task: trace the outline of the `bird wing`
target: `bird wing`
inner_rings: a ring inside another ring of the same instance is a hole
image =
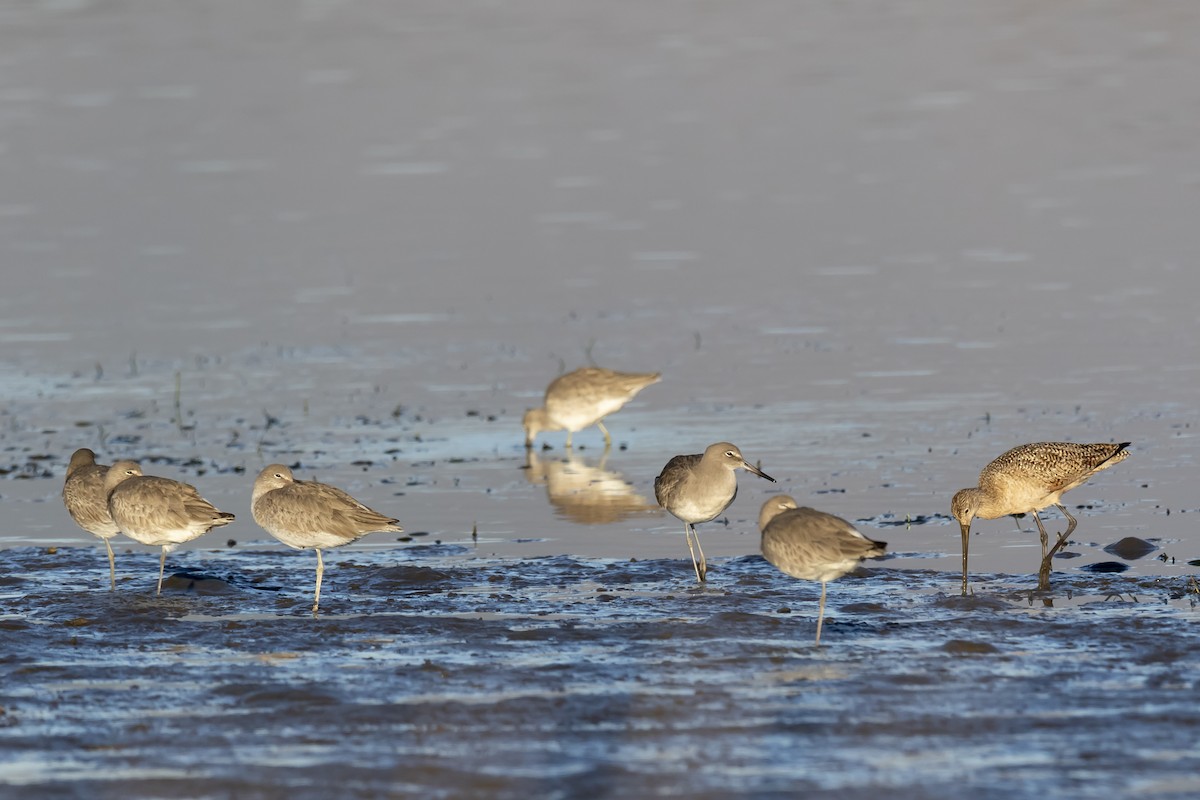
[[[150,524],[155,527],[182,530],[207,521],[213,527],[226,524],[233,519],[234,515],[222,512],[202,497],[194,487],[188,484],[155,476],[137,476],[126,480],[114,488],[109,500],[110,506],[120,507],[120,515],[138,525]]]
[[[403,531],[395,524],[397,520],[376,512],[338,488],[313,481],[296,481],[261,496],[253,508],[256,521],[269,531],[304,531],[323,532],[348,541],[352,541],[371,531]]]
[[[115,535],[119,530],[113,522],[108,510],[103,488],[108,466],[92,464],[76,470],[67,477],[63,489],[63,500],[73,519],[84,529],[97,534],[111,533]]]
[[[1000,480],[1011,481],[1015,479],[1040,486],[1048,494],[1065,491],[1079,485],[1097,471],[1110,465],[1110,459],[1124,451],[1124,445],[1099,443],[1091,444],[1041,442],[1018,446],[1000,456],[982,470],[979,486],[985,488]]]
[[[655,481],[655,497],[659,504],[666,507],[668,500],[675,492],[677,488],[685,479],[692,469],[702,458],[702,454],[694,454],[692,455],[679,455],[672,458],[665,466]]]

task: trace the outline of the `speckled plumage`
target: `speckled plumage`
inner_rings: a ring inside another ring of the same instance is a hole
[[[981,472],[978,486],[959,490],[952,499],[951,510],[961,526],[963,564],[962,593],[967,593],[967,568],[970,525],[975,518],[989,519],[1018,514],[1031,513],[1039,529],[1043,550],[1043,559],[1039,575],[1039,588],[1047,588],[1050,561],[1076,526],[1076,521],[1060,502],[1062,494],[1080,485],[1093,475],[1127,458],[1130,442],[1085,444],[1061,442],[1038,442],[1015,447],[990,462]],[[1037,512],[1052,505],[1056,506],[1068,520],[1068,527],[1052,550],[1047,552],[1048,536]]]
[[[669,460],[655,481],[655,496],[660,506],[685,523],[685,532],[698,582],[706,580],[706,563],[694,525],[714,519],[726,510],[736,497],[737,485],[735,470],[743,469],[772,482],[776,480],[747,462],[737,447],[729,442],[719,442],[708,446],[703,454],[678,455]]]
[[[110,566],[110,587],[115,590],[115,559],[109,540],[120,532],[119,527],[114,523],[108,509],[103,485],[110,466],[96,463],[94,451],[82,447],[74,452],[69,463],[62,492],[65,507],[78,526],[104,541]]]
[[[644,388],[660,380],[661,373],[624,373],[597,367],[584,367],[559,377],[550,383],[545,392],[543,408],[528,409],[523,419],[527,447],[532,447],[539,432],[547,431],[568,430],[566,446],[571,448],[572,434],[594,424],[598,426],[604,435],[606,446],[611,446],[611,436],[603,424],[603,418],[621,408]]]
[[[256,523],[281,542],[296,549],[314,549],[317,553],[318,562],[313,613],[318,611],[323,568],[321,549],[341,546],[354,541],[371,532],[404,532],[396,520],[367,507],[342,490],[319,482],[296,480],[288,466],[273,464],[263,469],[256,478],[252,496],[252,513]]]
[[[807,507],[798,508],[793,498],[781,495],[765,501],[759,516],[759,526],[762,533],[761,547],[764,558],[781,571],[793,577],[822,583],[816,639],[819,644],[823,618],[827,582],[839,578],[856,568],[863,559],[886,555],[886,543],[867,538],[844,519]]]
[[[157,593],[161,593],[162,580],[166,554],[180,545],[204,534],[213,528],[228,524],[236,518],[233,514],[220,511],[200,495],[194,486],[158,476],[145,476],[135,461],[118,461],[109,468],[104,485],[110,515],[123,534],[140,543],[162,548]]]

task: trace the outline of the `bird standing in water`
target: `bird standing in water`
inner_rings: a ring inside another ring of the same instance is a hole
[[[718,442],[707,447],[703,454],[677,455],[667,463],[655,481],[655,496],[660,506],[685,523],[685,532],[697,579],[701,582],[706,581],[707,566],[694,525],[713,520],[727,509],[737,495],[736,469],[743,469],[774,483],[774,479],[746,461],[737,447],[729,442]]]
[[[104,485],[110,466],[96,463],[94,451],[82,447],[73,453],[67,471],[62,493],[64,504],[78,526],[104,541],[110,567],[110,588],[115,591],[115,560],[110,540],[121,531],[109,513]]]
[[[324,567],[321,550],[346,545],[374,531],[403,532],[396,520],[367,507],[342,490],[316,481],[296,480],[288,466],[273,464],[263,469],[255,480],[252,496],[252,513],[256,523],[284,544],[297,549],[315,549],[317,556],[317,567],[313,611],[314,617],[318,611]]]
[[[526,447],[532,447],[538,432],[567,429],[566,448],[572,447],[572,434],[594,424],[603,432],[606,448],[611,447],[611,436],[602,421],[604,417],[620,409],[644,388],[660,380],[661,373],[624,373],[598,367],[585,367],[561,376],[552,381],[546,389],[543,407],[527,410],[522,421],[526,436]]]
[[[1039,530],[1042,547],[1042,560],[1039,571],[1039,589],[1048,589],[1052,558],[1065,544],[1078,522],[1060,502],[1061,495],[1083,483],[1093,475],[1127,458],[1130,442],[1081,444],[1062,442],[1040,442],[1021,445],[1004,453],[986,466],[980,474],[978,486],[962,489],[953,496],[951,507],[952,513],[960,525],[962,541],[962,594],[967,595],[969,534],[973,518],[994,519],[1004,516],[1028,513],[1032,515]],[[1052,505],[1056,506],[1068,521],[1068,526],[1051,549],[1047,550],[1049,538],[1037,512]]]
[[[137,462],[124,460],[115,462],[108,470],[104,484],[110,516],[123,534],[140,543],[162,548],[156,595],[161,593],[166,554],[186,542],[199,537],[213,528],[228,524],[236,518],[233,514],[220,511],[200,495],[194,486],[158,476],[144,476]]]
[[[820,582],[821,586],[816,642],[819,646],[826,598],[826,583],[841,577],[856,568],[863,559],[886,555],[886,542],[870,540],[844,519],[806,507],[798,508],[794,499],[783,494],[765,501],[760,513],[761,547],[764,558],[781,571],[793,577]]]

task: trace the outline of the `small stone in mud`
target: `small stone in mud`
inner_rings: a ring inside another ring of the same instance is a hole
[[[976,642],[965,640],[953,639],[946,642],[943,646],[944,651],[951,654],[962,655],[992,654],[1000,652],[995,646],[985,642]]]
[[[1112,555],[1128,560],[1137,560],[1158,549],[1157,546],[1143,539],[1135,537],[1126,537],[1103,548],[1104,551]]]
[[[229,538],[226,543],[228,548],[232,548],[236,546],[237,543],[235,539]]]
[[[48,547],[46,551],[48,555],[56,555],[58,551],[56,547]]]
[[[777,613],[782,614],[790,614],[792,611],[790,607],[784,606],[777,609]]]
[[[66,621],[64,624],[68,627],[83,627],[91,624],[91,620],[83,617],[77,617]]]
[[[1084,565],[1080,567],[1081,570],[1094,573],[1118,573],[1123,572],[1129,569],[1128,565],[1122,563],[1110,561]]]

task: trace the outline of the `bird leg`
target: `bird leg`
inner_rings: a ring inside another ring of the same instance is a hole
[[[110,569],[110,578],[111,590],[115,590],[115,565],[114,554],[109,539],[104,539],[106,547]]]
[[[320,548],[315,548],[318,561],[317,566],[314,603],[312,609],[313,616],[317,616],[318,610],[321,586],[324,571],[322,554]]]
[[[608,431],[601,421],[597,421],[596,424],[604,436],[606,452],[611,446],[612,440]]]
[[[569,450],[572,448],[572,437],[573,433],[568,430],[565,444],[565,448]]]
[[[685,534],[692,558],[697,580],[702,583],[706,581],[706,562],[694,526],[689,523],[685,523]],[[699,559],[697,559],[696,551],[699,551]],[[693,547],[693,537],[695,541]]]
[[[818,646],[819,648],[825,604],[826,594],[826,581],[821,581],[821,588],[822,586],[819,607],[819,613],[816,634],[816,646]]]
[[[1044,556],[1039,571],[1039,589],[1049,589],[1049,577],[1053,557],[1059,552],[1066,543],[1077,524],[1077,520],[1061,505],[1055,505],[1062,512],[1068,521],[1068,527],[1058,538],[1055,545]],[[1036,512],[1033,513],[1038,522],[1038,526],[1044,541],[1047,535]]]
[[[1065,507],[1060,504],[1056,506],[1068,521],[1068,526],[1065,532],[1060,535],[1058,541],[1050,552],[1047,558],[1053,558],[1066,543],[1077,525],[1077,520],[1069,513]]]
[[[967,596],[968,592],[968,558],[969,538],[970,532],[969,525],[964,525],[960,522],[960,527],[962,539],[962,596]]]
[[[1041,550],[1042,560],[1045,561],[1047,556],[1048,540],[1048,535],[1041,522],[1038,512],[1036,510],[1032,512],[1038,527],[1041,546]]]
[[[167,551],[165,547],[163,547],[161,552],[160,561],[160,572],[158,578],[158,583],[156,595],[161,595],[161,591],[165,564],[165,558]]]
[[[1050,588],[1049,579],[1053,553],[1057,551],[1057,546],[1047,554],[1045,549],[1048,541],[1048,536],[1036,510],[1033,515],[1038,528],[1043,545],[1043,557],[1039,568],[1038,579],[1038,590],[1046,590]]]

